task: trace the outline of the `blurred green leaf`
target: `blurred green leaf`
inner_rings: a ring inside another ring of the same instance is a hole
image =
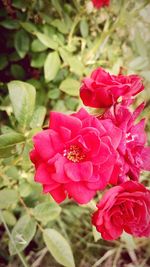
[[[14,29],[18,29],[19,28],[19,24],[17,20],[7,19],[2,21],[1,20],[0,25],[7,29],[11,30]]]
[[[60,96],[60,90],[56,88],[54,89],[50,89],[48,93],[48,98],[53,99],[58,99]]]
[[[34,112],[32,118],[31,122],[30,123],[30,127],[33,128],[41,127],[43,124],[46,113],[46,108],[43,106],[38,106]]]
[[[60,67],[61,62],[59,56],[57,52],[56,51],[54,52],[50,52],[47,57],[44,64],[44,74],[46,82],[48,82],[54,79],[55,78]]]
[[[140,56],[135,58],[128,64],[130,65],[128,65],[130,69],[134,70],[138,71],[136,70],[141,70],[147,67],[148,67],[148,65],[149,63],[147,58],[146,57],[142,57]]]
[[[32,192],[32,188],[30,184],[26,181],[22,180],[24,181],[20,181],[19,188],[19,192],[22,197],[26,197],[29,196]]]
[[[46,46],[46,47],[56,50],[58,47],[57,41],[56,43],[53,39],[46,35],[42,33],[38,32],[35,33],[37,37],[40,41],[40,42]]]
[[[27,53],[29,49],[29,44],[30,42],[28,34],[22,29],[22,30],[17,31],[15,35],[14,44],[15,47],[17,52],[21,58],[24,58]]]
[[[92,226],[92,231],[95,243],[96,242],[99,240],[102,239],[100,232],[97,231],[95,227],[96,226]]]
[[[13,78],[22,80],[23,79],[25,78],[25,71],[22,66],[21,66],[17,64],[12,64],[11,67],[11,73],[13,77]]]
[[[53,229],[45,229],[43,233],[43,237],[46,245],[48,249],[57,262],[66,267],[75,267],[75,265],[73,255],[70,246],[63,236],[60,233]]]
[[[16,204],[18,201],[18,193],[13,189],[9,189],[5,188],[7,189],[0,190],[0,209],[6,209],[11,206]]]
[[[30,22],[20,22],[20,24],[23,28],[24,29],[28,32],[32,34],[36,34],[34,33],[38,30],[37,29],[36,25]]]
[[[61,33],[66,34],[68,33],[68,28],[64,21],[62,20],[56,19],[52,21],[51,24],[53,26],[57,28]]]
[[[86,18],[83,18],[80,22],[80,31],[83,38],[86,38],[88,36],[89,32],[88,22],[87,22]]]
[[[75,96],[79,96],[80,82],[79,82],[76,80],[72,78],[68,78],[63,81],[62,82],[60,85],[60,90],[68,94],[68,95]]]
[[[46,203],[42,203],[36,206],[33,210],[33,214],[37,220],[41,221],[43,224],[47,224],[48,221],[49,223],[49,221],[57,219],[60,214],[61,210],[60,206],[55,203],[45,202]]]
[[[31,66],[36,68],[40,68],[43,67],[46,57],[46,53],[44,52],[40,53],[38,53],[37,55],[37,53],[32,55]]]
[[[62,48],[59,48],[59,51],[62,58],[65,64],[67,63],[70,67],[70,71],[78,75],[82,75],[84,71],[84,67],[83,63],[79,60],[77,56],[74,56],[69,52]]]
[[[13,81],[9,83],[8,84],[9,94],[12,104],[15,116],[20,125],[23,129],[27,126],[31,120],[33,114],[35,102],[36,92],[34,87],[30,84],[24,82],[18,81]]]
[[[8,61],[6,56],[1,54],[0,57],[0,70],[2,70],[8,65]]]
[[[12,242],[10,240],[9,243],[9,251],[11,255],[13,255],[17,254],[15,247],[17,247],[18,251],[23,251],[27,246],[30,242],[35,234],[36,230],[36,223],[32,218],[27,215],[24,215],[19,219],[17,223],[14,227],[11,233],[15,246],[14,246]]]
[[[5,210],[3,211],[2,212],[2,213],[6,223],[10,226],[14,226],[16,223],[16,219],[12,212]]]
[[[31,45],[31,48],[33,52],[41,52],[46,50],[47,48],[48,47],[44,45],[40,40],[36,39],[34,40],[33,41]]]
[[[24,141],[25,141],[25,137],[21,134],[16,132],[11,131],[13,132],[11,132],[0,135],[0,149],[9,147],[10,146],[20,143]]]

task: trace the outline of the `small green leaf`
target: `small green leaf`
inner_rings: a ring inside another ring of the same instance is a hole
[[[19,28],[19,24],[18,21],[10,19],[6,19],[8,20],[4,20],[0,22],[0,25],[7,29],[11,30],[14,29],[18,29]]]
[[[80,31],[83,38],[86,38],[87,37],[89,33],[89,29],[88,24],[86,18],[83,18],[80,23]]]
[[[129,63],[128,67],[132,70],[137,70],[135,71],[139,70],[143,70],[148,67],[148,65],[149,63],[147,58],[146,57],[142,57],[140,56],[135,58]]]
[[[12,132],[14,131],[0,135],[0,149],[9,147],[13,145],[15,145],[24,141],[25,141],[25,137],[23,135],[16,132]]]
[[[14,214],[9,211],[5,210],[3,211],[2,212],[3,216],[5,220],[8,225],[13,226],[16,224],[16,219],[14,215],[12,215]]]
[[[46,203],[42,203],[36,206],[33,210],[33,214],[37,220],[41,221],[43,224],[47,224],[48,221],[55,220],[60,214],[61,210],[60,206],[55,203],[45,202]]]
[[[68,28],[64,21],[57,19],[56,19],[52,21],[51,24],[53,26],[57,28],[61,33],[66,34],[68,33]]]
[[[12,156],[16,153],[16,146],[13,145],[7,148],[0,148],[0,158],[8,158]]]
[[[36,206],[33,210],[33,214],[37,220],[41,221],[43,224],[47,224],[48,222],[56,219],[60,215],[61,209],[56,203],[44,202],[46,203],[42,203]]]
[[[35,234],[36,230],[36,223],[32,218],[27,215],[25,215],[19,219],[17,223],[14,227],[11,234],[14,242],[16,244],[14,245],[10,240],[9,245],[9,250],[11,255],[13,255],[17,254],[15,247],[15,245],[19,251],[23,251],[27,246],[30,242]]]
[[[57,262],[66,267],[75,267],[75,265],[73,255],[70,246],[63,236],[60,233],[53,229],[45,229],[43,233],[43,235],[44,241],[48,249]]]
[[[69,95],[74,96],[79,96],[80,82],[79,82],[76,80],[72,78],[68,78],[63,81],[62,82],[60,85],[60,90],[64,92]]]
[[[97,231],[95,226],[92,226],[92,231],[95,243],[96,242],[99,240],[102,239],[101,234]]]
[[[9,131],[11,132],[7,132],[1,135],[0,136],[0,158],[6,158],[11,156],[16,153],[16,145],[20,143],[23,143],[25,141],[25,137],[21,134],[17,133],[14,131]]]
[[[12,64],[11,67],[11,72],[12,76],[16,79],[20,79],[20,80],[24,79],[25,75],[25,71],[24,71],[23,67],[18,64]]]
[[[24,58],[27,53],[29,49],[29,37],[27,33],[22,29],[19,31],[17,31],[16,35],[15,33],[14,45],[16,49],[17,52],[21,58]]]
[[[58,99],[60,95],[60,90],[56,88],[52,89],[48,92],[48,98],[52,99],[55,100],[53,99]]]
[[[46,108],[43,106],[38,106],[34,112],[33,115],[32,119],[30,123],[30,127],[33,128],[41,127],[43,124],[46,113]]]
[[[38,39],[39,39],[41,43],[45,45],[46,47],[56,50],[58,47],[57,41],[56,43],[53,39],[46,35],[42,33],[38,32],[36,32],[36,35]]]
[[[50,52],[47,57],[44,64],[44,74],[46,82],[48,82],[54,79],[55,78],[60,67],[61,62],[59,56],[57,52],[56,51],[54,52]]]
[[[69,65],[70,69],[70,71],[78,75],[82,75],[84,71],[84,66],[82,62],[81,62],[77,56],[72,56],[72,54],[64,49],[63,48],[59,48],[59,52],[61,57],[66,65],[66,63]]]
[[[34,40],[33,41],[31,45],[31,48],[33,52],[41,52],[46,50],[47,48],[48,47],[44,45],[40,40],[36,39]]]
[[[2,189],[4,190],[0,190],[0,209],[6,209],[11,206],[16,204],[18,201],[18,194],[15,190],[11,189]]]
[[[36,26],[34,26],[36,25],[30,22],[20,22],[21,26],[28,32],[32,34],[34,34],[37,30]]]
[[[9,94],[12,104],[15,116],[20,125],[23,129],[28,125],[32,117],[34,109],[35,104],[35,100],[36,92],[34,87],[30,84],[24,82],[18,81],[13,81],[9,83],[8,84]]]
[[[25,181],[21,181],[19,185],[19,192],[22,197],[26,197],[30,195],[32,192],[32,187],[29,183]]]
[[[4,55],[0,55],[0,70],[2,70],[8,65],[8,61],[6,56]]]
[[[46,57],[46,53],[44,52],[40,53],[36,54],[38,53],[34,54],[32,54],[31,66],[36,68],[40,68],[43,67]]]

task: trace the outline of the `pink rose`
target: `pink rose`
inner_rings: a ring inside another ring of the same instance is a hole
[[[105,108],[109,107],[117,102],[117,99],[121,96],[125,99],[126,99],[130,98],[138,93],[144,89],[142,82],[140,77],[136,75],[131,75],[127,76],[119,75],[118,76],[112,75],[107,72],[101,68],[98,68],[92,72],[91,77],[87,78],[89,77],[83,79],[83,84],[81,87],[80,92],[80,96],[84,104],[85,105],[90,107],[99,108]]]
[[[109,6],[110,2],[110,0],[92,0],[93,6],[98,9],[104,6]]]
[[[99,190],[105,188],[111,178],[111,176],[115,171],[115,163],[117,159],[117,154],[116,150],[121,139],[121,131],[115,125],[111,134],[108,135],[107,131],[98,119],[90,115],[83,109],[73,115],[66,115],[56,112],[51,112],[50,119],[50,125],[48,129],[41,132],[34,136],[33,140],[34,142],[34,149],[30,152],[30,157],[36,168],[35,181],[41,183],[43,186],[43,191],[46,193],[50,193],[55,200],[59,203],[65,199],[67,195],[72,198],[78,203],[82,204],[86,203],[92,199],[98,189]]]
[[[138,237],[150,237],[150,190],[148,190],[141,184],[131,181],[129,181],[124,183],[119,186],[116,186],[107,191],[97,206],[97,211],[93,215],[92,222],[105,240],[113,240],[119,238],[123,231],[123,230],[132,235]]]
[[[138,180],[141,170],[150,170],[150,147],[146,146],[146,141],[147,141],[145,129],[145,119],[140,120],[140,122],[136,123],[135,122],[138,117],[144,109],[144,102],[132,113],[129,109],[127,105],[131,103],[126,103],[122,102],[122,104],[118,104],[112,107],[105,112],[103,116],[104,121],[100,118],[101,122],[105,128],[108,132],[108,135],[111,130],[110,124],[112,123],[122,131],[122,136],[121,141],[117,149],[119,153],[120,157],[117,163],[121,166],[119,177],[119,182],[125,181],[129,178],[134,180]],[[117,184],[116,178],[118,178],[114,176],[111,181],[113,184]]]

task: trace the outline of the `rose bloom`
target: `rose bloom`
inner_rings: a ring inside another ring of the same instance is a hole
[[[138,106],[133,113],[130,111],[128,106],[130,103],[123,102],[114,106],[107,110],[100,119],[108,133],[111,132],[111,126],[110,128],[111,123],[118,127],[122,132],[122,137],[117,150],[119,153],[120,157],[118,161],[118,168],[120,173],[119,175],[119,179],[117,182],[117,176],[113,176],[111,181],[113,185],[114,184],[128,180],[128,177],[133,180],[139,181],[140,171],[145,170],[150,171],[150,147],[145,145],[147,140],[145,129],[145,119],[139,120],[141,121],[135,124],[135,121],[144,109],[144,103]],[[102,117],[104,118],[104,122],[102,118]]]
[[[98,9],[104,6],[109,6],[110,2],[110,0],[92,0],[93,6]]]
[[[108,184],[111,177],[115,172],[115,163],[117,159],[117,154],[116,150],[121,139],[121,131],[114,125],[112,133],[108,135],[107,131],[98,119],[90,115],[83,109],[73,115],[66,115],[56,112],[51,112],[50,117],[50,125],[48,129],[41,132],[34,136],[33,140],[34,144],[34,149],[30,152],[30,157],[36,168],[35,181],[42,184],[44,193],[50,193],[53,198],[59,203],[65,199],[67,195],[75,200],[77,203],[84,204],[91,200],[95,194],[97,190],[103,189]]]
[[[124,99],[126,99],[130,98],[138,93],[144,89],[142,82],[140,77],[136,75],[131,75],[125,76],[121,75],[115,76],[117,75],[112,75],[101,68],[97,68],[97,69],[93,71],[90,77],[87,77],[83,79],[83,83],[80,89],[80,96],[84,104],[85,105],[90,107],[99,108],[105,108],[109,107],[117,102],[117,100],[120,96]]]
[[[129,181],[117,186],[116,186],[107,191],[97,206],[97,211],[93,215],[92,219],[92,223],[96,226],[97,231],[99,231],[105,240],[113,240],[119,238],[123,231],[123,230],[129,234],[131,234],[136,237],[150,237],[150,190],[147,190],[143,185],[133,181]]]

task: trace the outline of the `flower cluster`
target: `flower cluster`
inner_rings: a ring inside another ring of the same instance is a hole
[[[98,108],[103,108],[103,113],[97,116],[91,115],[83,108],[71,115],[67,115],[57,112],[51,112],[49,127],[41,132],[35,135],[33,139],[34,147],[30,154],[30,157],[36,168],[35,181],[42,184],[44,193],[48,193],[53,197],[56,202],[60,203],[68,197],[72,199],[79,204],[85,204],[92,200],[96,193],[105,189],[108,185],[112,187],[104,195],[97,206],[97,210],[92,217],[92,222],[105,240],[112,240],[118,238],[123,231],[139,237],[143,236],[150,237],[150,191],[140,184],[140,173],[144,170],[150,170],[150,147],[146,146],[145,120],[143,119],[136,123],[138,117],[144,108],[144,103],[140,104],[132,113],[130,108],[135,96],[144,89],[141,78],[136,75],[125,76],[121,75],[116,76],[108,73],[100,67],[92,73],[90,78],[84,78],[80,91],[80,95],[83,102],[86,106]]]

